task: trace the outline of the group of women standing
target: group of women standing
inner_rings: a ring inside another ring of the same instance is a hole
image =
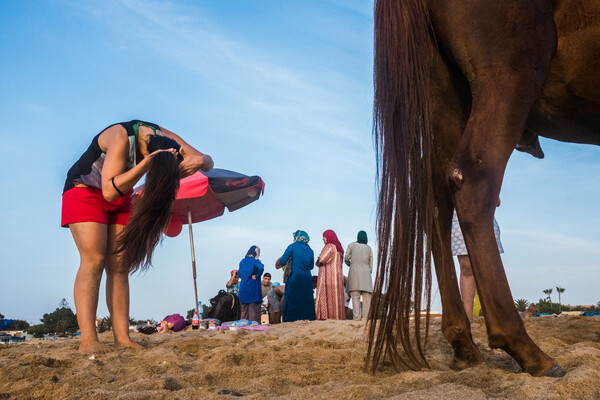
[[[315,263],[314,253],[309,245],[310,237],[305,231],[299,230],[293,233],[293,243],[288,246],[281,257],[277,260],[276,267],[284,269],[284,278],[285,288],[282,309],[282,322],[290,322],[301,320],[321,320],[332,319],[345,320],[346,291],[351,295],[353,307],[353,319],[367,318],[373,288],[371,276],[373,263],[373,253],[367,242],[367,235],[363,230],[358,233],[357,241],[349,244],[344,258],[344,250],[334,230],[326,230],[323,234],[324,246]],[[260,278],[264,270],[264,265],[257,259],[261,249],[253,245],[239,265],[240,288],[238,293],[242,307],[242,317],[251,320],[259,320],[261,295]],[[314,289],[312,270],[318,266],[318,276],[316,280],[316,298],[313,297]],[[349,267],[349,274],[346,280],[342,269],[344,260]]]
[[[286,272],[285,290],[283,302],[282,319],[284,323],[299,320],[316,320],[335,319],[342,320],[346,318],[345,309],[345,291],[349,292],[353,300],[354,318],[359,319],[367,316],[372,288],[371,274],[372,270],[372,250],[367,244],[367,234],[363,231],[359,232],[358,241],[350,244],[346,253],[346,262],[350,267],[347,285],[342,271],[344,256],[344,250],[337,236],[333,230],[328,230],[323,233],[324,246],[315,264],[313,251],[308,244],[310,239],[307,233],[299,230],[293,234],[294,242],[288,246],[283,255],[278,261],[277,267],[292,268]],[[319,270],[316,285],[316,297],[313,302],[313,287],[312,270],[316,264]],[[361,294],[363,298],[362,310],[360,300]]]

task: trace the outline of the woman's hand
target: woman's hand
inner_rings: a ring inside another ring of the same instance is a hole
[[[205,154],[192,155],[185,152],[184,147],[180,148],[180,153],[183,157],[183,161],[179,165],[181,178],[194,174],[196,171],[201,170],[207,172],[213,168],[214,164],[213,160],[209,155]]]
[[[160,149],[153,152],[146,157],[146,158],[148,161],[148,162],[157,154],[163,152],[168,152],[172,154],[176,159],[178,155],[179,154],[177,150],[178,149],[172,148],[168,149]]]
[[[180,174],[181,178],[191,175],[197,171],[200,170],[207,172],[213,168],[214,164],[212,158],[208,155],[200,152],[185,142],[181,137],[169,130],[161,126],[161,130],[164,135],[173,139],[179,143],[181,147],[179,150],[179,154],[183,155],[183,160],[180,165]]]

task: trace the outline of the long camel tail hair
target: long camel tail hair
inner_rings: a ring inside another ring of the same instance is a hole
[[[367,366],[374,373],[382,362],[390,362],[397,371],[403,365],[413,370],[428,366],[424,353],[429,326],[429,316],[431,293],[431,241],[434,225],[434,203],[432,185],[433,136],[430,124],[431,108],[430,66],[433,48],[431,24],[425,0],[376,0],[374,14],[374,138],[376,143],[377,175],[380,183],[377,219],[378,243],[378,265],[372,304],[369,317]],[[414,308],[414,329],[410,329],[410,314]],[[426,310],[424,328],[420,318],[421,310]],[[398,349],[399,342],[404,349],[404,355]]]

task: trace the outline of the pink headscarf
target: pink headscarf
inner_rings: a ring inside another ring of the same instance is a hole
[[[323,237],[327,240],[327,244],[334,244],[338,252],[342,254],[343,257],[344,250],[336,234],[333,230],[327,230],[323,233]]]

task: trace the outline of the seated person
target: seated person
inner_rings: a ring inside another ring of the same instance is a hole
[[[273,324],[277,324],[281,322],[282,312],[282,305],[285,288],[285,285],[282,285],[277,282],[273,282],[271,288],[267,294],[267,298],[269,303],[269,307],[271,322]]]
[[[239,281],[238,269],[233,269],[230,274],[231,274],[230,280],[226,283],[227,294],[228,293],[230,293],[237,294],[240,286]]]

